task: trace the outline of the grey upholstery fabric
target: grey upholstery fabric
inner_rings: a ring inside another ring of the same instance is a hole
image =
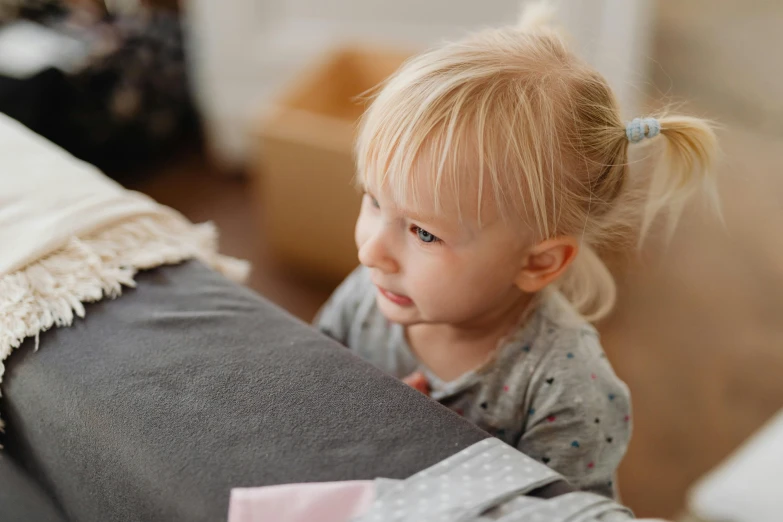
[[[41,489],[8,455],[0,455],[0,521],[5,522],[65,522],[64,518],[56,505],[46,492]]]
[[[37,353],[30,339],[9,358],[1,402],[6,423],[5,448],[43,485],[71,522],[146,521],[189,522],[225,520],[230,487],[317,481],[407,477],[488,436],[483,432],[412,389],[384,374],[249,291],[230,282],[196,262],[140,273],[137,287],[116,300],[89,305],[86,318],[67,328],[54,329],[42,335]]]

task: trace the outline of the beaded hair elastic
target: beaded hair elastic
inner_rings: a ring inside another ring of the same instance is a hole
[[[635,118],[626,125],[626,138],[632,143],[637,143],[641,141],[645,138],[652,138],[658,135],[661,129],[659,121],[655,118]]]

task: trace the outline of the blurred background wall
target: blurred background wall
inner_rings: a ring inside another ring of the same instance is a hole
[[[201,106],[216,156],[229,163],[243,162],[248,153],[247,132],[257,114],[252,110],[270,102],[292,75],[328,48],[347,43],[393,45],[415,50],[427,47],[444,39],[457,38],[469,30],[514,23],[520,10],[519,0],[493,0],[485,3],[472,0],[333,0],[326,2],[318,0],[232,0],[226,3],[207,0],[189,0],[185,5],[186,18],[191,28],[192,63]],[[638,107],[640,100],[639,85],[643,85],[649,75],[651,63],[649,59],[654,11],[650,0],[573,0],[562,4],[560,21],[576,42],[576,48],[605,74],[615,86],[623,107],[631,113]]]
[[[783,66],[777,56],[778,50],[783,48],[783,3],[775,0],[757,0],[746,2],[727,0],[691,0],[684,2],[673,0],[658,0],[655,44],[650,56],[655,62],[652,72],[652,79],[657,91],[691,101],[725,124],[751,129],[761,133],[779,136],[783,133]]]

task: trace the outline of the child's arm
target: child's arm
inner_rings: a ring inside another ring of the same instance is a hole
[[[630,395],[626,386],[614,373],[604,356],[596,337],[587,336],[566,350],[555,348],[545,355],[532,376],[529,388],[529,406],[526,426],[517,446],[522,452],[546,464],[562,474],[577,488],[611,497],[615,495],[614,476],[627,448],[631,429]]]

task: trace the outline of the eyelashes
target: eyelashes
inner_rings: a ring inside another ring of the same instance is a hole
[[[410,230],[412,234],[414,234],[419,242],[425,245],[431,245],[441,243],[441,239],[430,232],[416,225],[411,225]],[[371,194],[365,191],[364,195],[367,197],[370,204],[375,210],[380,210],[381,206],[377,199]]]
[[[416,234],[419,240],[423,243],[428,244],[432,244],[437,243],[441,241],[438,237],[420,227],[414,225],[411,229],[412,232]]]

